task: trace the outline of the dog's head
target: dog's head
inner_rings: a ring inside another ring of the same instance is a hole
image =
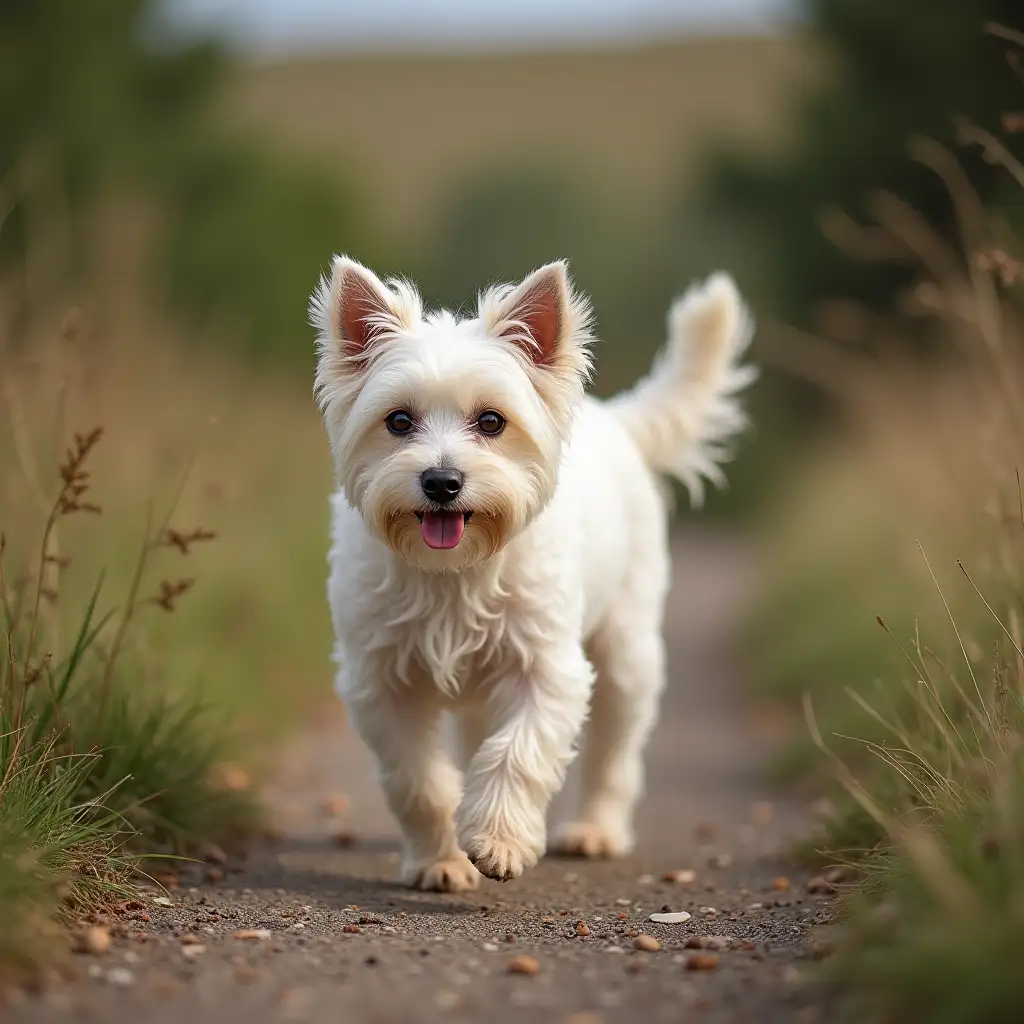
[[[335,257],[330,278],[325,278],[311,300],[311,319],[318,332],[317,392],[343,492],[371,529],[407,562],[427,571],[457,571],[493,555],[535,518],[554,493],[564,445],[589,372],[589,305],[572,290],[563,262],[542,267],[516,286],[497,286],[480,295],[476,317],[460,319],[447,312],[424,314],[417,291],[404,281],[381,282],[372,272],[346,257]]]

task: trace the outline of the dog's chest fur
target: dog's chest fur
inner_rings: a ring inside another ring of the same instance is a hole
[[[529,567],[500,558],[456,575],[428,574],[404,565],[389,554],[364,566],[358,601],[345,602],[343,595],[336,595],[334,611],[341,641],[340,659],[352,654],[372,658],[378,673],[408,685],[433,685],[450,700],[473,696],[476,690],[489,682],[528,673],[536,656],[550,638],[554,624],[565,615],[565,600],[560,602],[549,581],[536,580]]]

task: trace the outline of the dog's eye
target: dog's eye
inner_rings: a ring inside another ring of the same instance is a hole
[[[412,417],[407,411],[401,410],[396,410],[388,415],[385,422],[389,432],[395,435],[402,435],[408,433],[412,428],[414,424]]]
[[[483,412],[478,416],[477,425],[483,433],[494,436],[500,434],[504,428],[506,421],[500,414],[492,410],[488,410]]]

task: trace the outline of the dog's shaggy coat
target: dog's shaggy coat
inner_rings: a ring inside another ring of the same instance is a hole
[[[590,365],[590,306],[571,286],[562,262],[540,268],[517,286],[494,287],[481,295],[475,318],[424,312],[416,290],[404,281],[382,281],[355,261],[339,256],[310,303],[319,349],[316,388],[337,470],[328,592],[336,634],[337,686],[356,728],[377,757],[386,797],[406,839],[402,876],[413,886],[445,890],[472,888],[483,874],[502,881],[522,874],[547,848],[545,815],[583,731],[580,807],[554,838],[557,849],[592,856],[617,856],[632,848],[632,811],[642,788],[642,756],[664,681],[662,622],[669,572],[665,497],[657,474],[675,475],[699,502],[703,479],[719,481],[726,443],[745,423],[736,395],[754,376],[741,362],[753,327],[731,278],[718,274],[686,294],[670,309],[668,343],[648,377],[605,404],[583,395]],[[429,470],[448,484],[445,496],[428,487]]]

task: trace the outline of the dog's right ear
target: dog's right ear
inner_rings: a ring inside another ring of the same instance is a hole
[[[329,345],[335,353],[347,359],[357,359],[365,354],[377,339],[411,326],[417,312],[406,289],[396,291],[386,285],[370,270],[346,256],[336,256],[332,263],[332,272],[329,280],[324,276],[310,303],[310,319],[319,332],[322,345]]]

